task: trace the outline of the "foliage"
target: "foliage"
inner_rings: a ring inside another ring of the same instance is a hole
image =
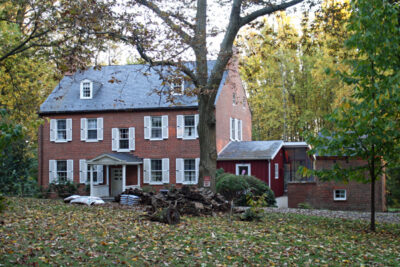
[[[352,35],[345,44],[350,48],[357,49],[356,59],[349,61],[351,72],[342,74],[344,81],[354,87],[354,92],[351,99],[346,100],[343,105],[334,111],[328,119],[334,126],[333,130],[324,129],[319,136],[309,135],[307,141],[315,148],[310,151],[322,155],[333,155],[365,160],[365,165],[354,167],[346,167],[335,164],[331,170],[314,171],[321,180],[334,179],[347,181],[352,180],[371,183],[371,230],[375,230],[375,182],[384,172],[386,168],[394,167],[399,163],[400,149],[399,113],[400,103],[400,54],[399,13],[398,5],[386,1],[376,0],[357,0],[352,3],[353,10],[348,28]]]
[[[261,221],[264,216],[263,212],[259,210],[251,209],[253,208],[247,208],[244,213],[240,215],[240,220],[245,221]]]
[[[255,199],[262,196],[264,197],[263,203],[265,203],[265,206],[275,206],[276,204],[275,196],[273,191],[269,188],[267,184],[259,179],[253,176],[248,176],[244,175],[246,176],[240,176],[244,178],[249,185],[249,189],[246,193],[246,194],[239,197],[235,203],[237,205],[241,206],[245,206],[250,203],[248,203],[250,199]]]
[[[298,208],[303,209],[311,209],[314,207],[310,206],[312,205],[306,202],[303,202],[298,204]]]
[[[224,169],[222,168],[216,170],[216,176],[215,174],[216,180],[218,180],[218,179],[221,175],[225,173]]]
[[[4,211],[5,211],[8,205],[8,202],[6,198],[0,193],[0,214]]]
[[[316,12],[314,17],[311,21],[309,13],[305,11],[300,30],[284,12],[276,14],[272,23],[266,19],[246,29],[241,35],[237,43],[242,48],[243,52],[241,59],[241,76],[244,80],[249,97],[248,101],[252,111],[254,140],[266,140],[281,139],[289,141],[298,141],[303,139],[302,134],[306,131],[318,132],[322,127],[330,125],[323,117],[330,113],[332,109],[338,106],[344,96],[348,96],[351,91],[350,87],[343,83],[337,75],[326,75],[325,71],[327,67],[333,72],[349,68],[340,61],[352,54],[342,46],[349,33],[345,29],[346,22],[349,16],[348,3],[326,0]]]
[[[25,132],[21,125],[15,124],[4,110],[0,110],[1,117],[0,122],[0,193],[7,195],[34,196],[38,190],[36,179],[37,164],[37,160],[29,155],[33,154],[27,143]]]
[[[245,211],[240,217],[241,220],[248,221],[252,221],[256,220],[257,221],[261,221],[261,220],[265,215],[262,208],[263,207],[267,206],[267,202],[266,201],[267,196],[264,192],[264,194],[260,196],[247,195],[247,204],[251,207]]]
[[[132,216],[138,212],[131,209],[116,209],[113,205],[102,207],[97,206],[89,207],[64,204],[60,201],[43,199],[11,198],[12,211],[7,210],[1,215],[6,227],[2,227],[0,233],[0,262],[6,266],[51,265],[75,265],[98,266],[119,265],[146,266],[187,266],[198,265],[213,266],[218,264],[229,266],[273,265],[278,266],[323,266],[363,266],[397,266],[400,255],[400,224],[379,224],[376,234],[359,230],[367,226],[367,222],[355,220],[332,219],[303,215],[268,213],[268,224],[262,223],[237,221],[229,225],[224,217],[183,217],[180,224],[172,226],[154,222],[133,220]]]
[[[229,173],[222,175],[218,180],[216,186],[217,192],[221,194],[227,199],[231,201],[238,198],[243,195],[245,195],[247,190],[249,189],[249,184],[242,176],[238,176],[233,174],[227,174]]]
[[[388,207],[393,208],[400,208],[400,167],[396,167],[396,168],[389,169],[387,174],[386,187],[388,192],[387,195],[387,203]]]
[[[53,183],[49,184],[48,190],[49,194],[51,192],[56,192],[59,197],[64,198],[77,193],[79,184],[74,183],[68,180],[66,181],[60,181],[57,183]]]
[[[142,191],[148,193],[153,192],[151,193],[155,193],[156,192],[154,188],[154,187],[146,185],[142,187],[141,186]]]

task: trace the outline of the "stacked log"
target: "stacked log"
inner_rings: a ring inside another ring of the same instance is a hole
[[[125,190],[122,194],[131,194],[140,197],[140,204],[152,206],[149,209],[149,213],[155,214],[157,211],[169,208],[176,209],[180,215],[192,215],[196,216],[207,215],[211,215],[215,212],[227,212],[230,208],[230,204],[223,196],[217,193],[214,193],[210,190],[206,188],[197,188],[193,186],[183,186],[182,188],[169,190],[165,192],[154,193],[152,192],[145,192],[139,188]],[[115,200],[121,199],[119,195]]]

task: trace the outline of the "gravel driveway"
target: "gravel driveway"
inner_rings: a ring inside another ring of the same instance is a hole
[[[319,210],[315,209],[305,209],[283,208],[265,208],[265,211],[270,212],[285,213],[289,213],[302,214],[316,216],[335,218],[349,219],[354,220],[370,220],[370,212],[344,211]],[[378,212],[376,214],[376,221],[379,222],[400,224],[400,213]]]

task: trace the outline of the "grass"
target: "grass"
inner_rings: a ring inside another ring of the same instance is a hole
[[[129,209],[114,209],[106,207],[91,207],[70,205],[54,200],[11,198],[9,207],[0,217],[5,222],[0,227],[0,266],[25,265],[85,265],[106,266],[110,265],[153,266],[244,266],[288,265],[295,266],[314,265],[329,266],[354,265],[397,266],[400,261],[400,225],[378,224],[376,233],[371,233],[365,230],[368,226],[367,222],[332,219],[295,215],[268,213],[263,222],[248,222],[234,221],[231,225],[226,217],[183,217],[183,221],[178,226],[170,226],[154,222],[134,220],[138,217]]]

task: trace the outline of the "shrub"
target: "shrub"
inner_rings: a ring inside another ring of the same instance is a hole
[[[263,195],[264,195],[265,201],[265,206],[275,206],[276,204],[274,193],[268,186],[267,184],[257,178],[253,176],[239,176],[243,178],[249,185],[249,191],[244,195],[243,195],[239,198],[237,200],[235,204],[238,205],[243,206],[247,206],[248,202],[246,201],[250,198],[259,197]]]
[[[312,207],[309,203],[305,202],[301,203],[299,203],[298,206],[298,208],[303,209],[312,209]]]
[[[217,181],[216,186],[217,192],[221,194],[227,199],[232,201],[234,199],[246,194],[246,192],[249,188],[249,184],[248,183],[243,177],[234,175],[229,173],[226,173],[221,175]]]
[[[78,191],[78,184],[68,181],[64,181],[56,184],[55,183],[51,183],[49,186],[48,191],[51,192],[56,192],[59,197],[64,198],[77,193]]]
[[[7,208],[8,202],[4,196],[0,194],[0,213],[1,213]]]
[[[215,177],[216,175],[216,180],[218,180],[218,179],[221,175],[225,173],[224,169],[222,168],[216,170],[216,174]]]

